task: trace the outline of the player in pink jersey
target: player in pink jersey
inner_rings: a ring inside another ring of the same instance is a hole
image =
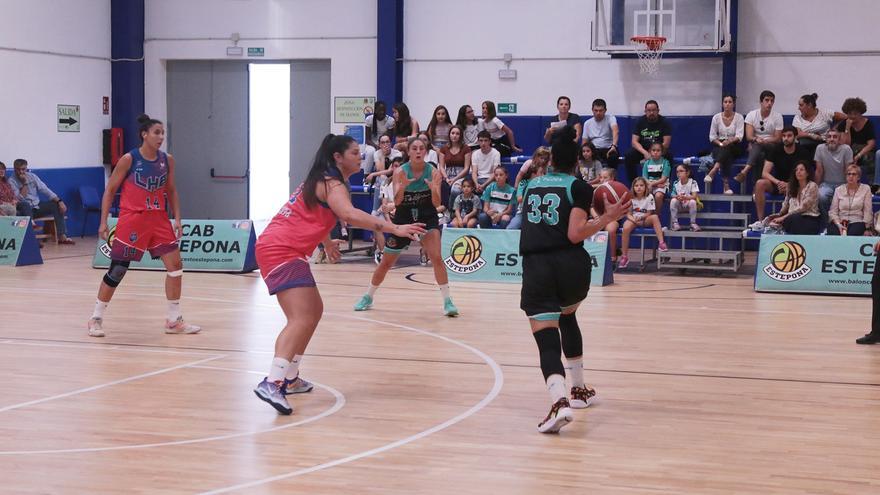
[[[104,337],[103,315],[117,287],[126,273],[131,261],[139,261],[147,250],[153,258],[161,258],[167,272],[165,288],[168,305],[168,313],[164,330],[168,334],[192,334],[200,331],[200,327],[186,323],[181,316],[180,301],[183,267],[178,244],[182,229],[178,195],[174,180],[174,158],[159,149],[164,140],[165,132],[162,122],[142,114],[138,119],[142,145],[120,158],[111,175],[103,195],[99,235],[111,244],[111,264],[99,288],[96,305],[88,324],[89,336]],[[121,185],[122,189],[120,204],[120,213],[112,240],[107,223],[109,210],[116,192]],[[174,218],[173,228],[166,211],[166,201],[171,208]]]
[[[424,224],[395,225],[357,209],[352,205],[347,185],[348,178],[360,169],[360,151],[357,142],[349,136],[336,136],[330,133],[323,140],[306,179],[279,211],[259,238],[256,245],[257,262],[270,294],[275,295],[287,319],[287,323],[276,340],[274,357],[268,375],[254,390],[255,394],[282,414],[291,414],[293,410],[285,395],[312,391],[312,385],[298,376],[302,356],[322,316],[323,303],[308,263],[308,257],[320,242],[331,261],[340,259],[339,247],[330,239],[330,233],[338,218],[348,224],[405,238],[413,239],[425,233]]]

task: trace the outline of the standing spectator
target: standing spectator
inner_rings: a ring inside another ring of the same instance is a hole
[[[439,104],[435,109],[426,131],[434,148],[438,149],[445,145],[449,139],[449,132],[452,126],[450,114],[445,106]]]
[[[857,164],[850,164],[846,170],[846,183],[837,187],[835,190],[829,213],[828,235],[850,235],[854,236],[869,235],[875,235],[872,224],[873,216],[872,197],[869,186],[860,183],[861,169]]]
[[[813,173],[810,160],[801,160],[796,163],[792,176],[789,180],[786,196],[780,212],[769,216],[771,224],[777,226],[782,226],[787,234],[794,235],[815,235],[819,233],[818,187],[813,178]]]
[[[847,119],[846,115],[841,113],[817,108],[817,103],[818,95],[815,93],[803,95],[798,102],[798,107],[799,113],[795,115],[792,122],[792,126],[798,130],[798,143],[809,151],[809,155],[813,155],[817,146],[825,140],[825,134],[829,129],[833,121]]]
[[[617,168],[619,157],[618,145],[619,129],[615,115],[607,114],[607,106],[604,99],[595,99],[592,104],[592,111],[593,117],[584,124],[584,141],[592,145],[595,150],[594,156],[611,168]]]
[[[484,130],[479,132],[478,139],[479,148],[472,152],[471,160],[472,164],[471,174],[476,186],[476,192],[481,195],[488,183],[494,179],[493,172],[500,164],[501,156],[497,149],[492,148],[490,133]]]
[[[850,146],[854,155],[854,162],[863,168],[866,177],[870,167],[876,144],[876,135],[873,123],[864,116],[867,110],[865,102],[860,98],[847,98],[842,105],[842,111],[847,116],[846,120],[839,122],[836,129],[841,132],[840,143]],[[875,166],[875,173],[872,179],[872,184],[880,184],[880,179]]]
[[[487,185],[482,195],[481,200],[483,204],[483,212],[478,215],[478,223],[481,228],[489,228],[496,226],[501,229],[505,229],[510,221],[515,202],[514,199],[515,191],[508,183],[508,174],[506,168],[499,166],[494,169],[494,180]]]
[[[745,131],[745,138],[748,144],[748,156],[746,165],[741,172],[736,175],[735,180],[739,182],[744,183],[751,168],[756,167],[761,170],[767,157],[781,141],[782,128],[784,127],[782,115],[778,112],[773,111],[775,100],[775,94],[771,91],[765,90],[760,93],[760,107],[748,113],[744,119]]]
[[[395,119],[387,114],[387,107],[385,102],[376,100],[375,104],[374,113],[365,118],[365,124],[367,128],[367,133],[366,144],[377,150],[380,146],[380,142],[381,137],[389,133],[389,131],[393,132],[395,125]]]
[[[459,109],[456,121],[456,125],[460,127],[464,130],[464,143],[473,150],[479,147],[478,140],[478,135],[482,128],[479,121],[476,117],[472,107],[469,105],[462,105]]]
[[[728,93],[722,97],[722,112],[714,115],[710,127],[709,138],[713,147],[712,153],[715,163],[704,179],[707,193],[710,192],[710,186],[715,173],[721,170],[723,185],[723,193],[729,195],[734,193],[729,186],[729,181],[732,163],[742,152],[740,145],[744,135],[744,117],[735,111],[736,97]]]
[[[548,127],[545,131],[544,136],[545,141],[550,142],[554,133],[559,130],[567,126],[572,126],[576,134],[575,142],[580,142],[582,130],[579,115],[570,112],[571,104],[570,98],[566,96],[560,96],[557,100],[557,105],[558,113],[554,120],[551,121]]]
[[[470,175],[472,150],[463,143],[463,129],[456,125],[449,130],[449,142],[440,149],[439,156],[439,168],[445,179],[441,192],[442,204],[452,206],[457,195],[461,193],[461,186],[462,180]]]
[[[593,185],[599,184],[600,180],[599,175],[603,167],[601,162],[595,158],[596,152],[593,146],[590,142],[585,141],[581,147],[581,152],[577,169],[579,175],[581,179]]]
[[[494,102],[486,100],[482,104],[482,119],[480,122],[485,130],[491,135],[492,147],[498,150],[502,156],[510,156],[513,151],[520,153],[524,150],[516,146],[514,132],[497,117],[496,108]]]
[[[661,143],[664,156],[671,162],[672,158],[669,154],[671,142],[671,126],[659,112],[659,104],[654,100],[648,100],[645,105],[645,115],[638,119],[633,130],[631,142],[632,147],[626,154],[624,158],[627,176],[630,181],[639,176],[638,171],[638,165],[644,160],[650,159],[650,145],[655,142]]]
[[[767,158],[764,165],[761,178],[756,182],[754,197],[757,221],[750,225],[750,228],[757,230],[763,228],[763,220],[765,216],[766,193],[777,195],[786,195],[788,183],[795,165],[799,161],[805,159],[813,159],[806,150],[797,143],[795,138],[797,131],[793,126],[786,126],[781,132],[782,146],[773,151]]]
[[[54,217],[56,231],[59,244],[75,244],[75,242],[66,235],[66,226],[64,216],[68,210],[66,204],[34,174],[28,171],[28,162],[24,159],[19,158],[14,161],[14,174],[10,179],[10,184],[19,197],[17,208],[19,215],[37,218],[49,215]],[[46,196],[48,200],[40,201],[40,194]]]
[[[404,102],[400,102],[393,105],[393,118],[395,123],[394,131],[396,142],[396,146],[401,152],[405,152],[407,147],[408,138],[417,136],[419,131],[419,124],[417,120],[412,118],[408,107]]]
[[[832,199],[835,194],[835,189],[846,181],[845,170],[847,165],[853,163],[853,153],[849,146],[839,144],[839,132],[835,129],[830,129],[827,134],[826,143],[821,144],[817,147],[815,155],[816,171],[816,181],[819,185],[819,206],[823,226],[826,221]]]
[[[4,163],[0,161],[0,216],[16,216],[16,195],[6,176],[6,167]]]
[[[663,206],[666,194],[669,188],[669,178],[671,174],[671,167],[669,161],[662,157],[662,145],[656,142],[650,145],[650,158],[644,162],[642,176],[647,182],[648,194],[653,195],[656,206],[657,205]]]

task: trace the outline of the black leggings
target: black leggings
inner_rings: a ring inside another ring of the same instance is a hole
[[[787,234],[796,235],[816,235],[819,233],[820,221],[818,216],[807,216],[799,213],[795,213],[787,216],[783,222],[783,228]]]
[[[847,227],[847,236],[862,236],[866,230],[866,226],[865,222],[850,222]],[[827,235],[840,235],[840,231],[837,226],[837,225],[829,221],[827,229]]]
[[[742,150],[739,143],[722,147],[721,146],[713,145],[712,156],[715,161],[721,165],[721,176],[728,179],[731,175],[731,167],[734,160],[742,154]]]

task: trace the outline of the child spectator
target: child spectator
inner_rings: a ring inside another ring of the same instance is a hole
[[[542,176],[546,174],[548,165],[547,160],[541,161],[533,158],[529,169],[519,182],[515,189],[516,191],[514,200],[516,205],[516,214],[510,221],[506,228],[520,230],[522,223],[522,214],[524,203],[525,192],[528,186],[530,180],[536,177]]]
[[[673,184],[671,190],[672,199],[670,204],[671,228],[674,231],[679,231],[681,227],[678,221],[678,216],[681,210],[687,209],[689,213],[691,230],[698,233],[701,229],[696,222],[696,216],[698,204],[697,201],[699,190],[697,182],[691,178],[691,172],[690,167],[683,164],[676,166],[676,171],[678,179]]]
[[[591,143],[586,142],[582,145],[581,154],[578,166],[578,171],[581,179],[592,185],[597,185],[601,182],[599,175],[603,168],[602,163],[596,158],[596,153],[595,149]]]
[[[510,156],[513,150],[520,154],[523,150],[515,145],[515,137],[513,131],[502,122],[496,115],[496,108],[494,102],[486,100],[482,104],[482,114],[483,118],[480,122],[485,130],[490,134],[493,148],[497,149],[502,156]]]
[[[648,193],[648,181],[643,177],[639,177],[634,180],[631,192],[632,196],[631,212],[627,216],[623,227],[622,240],[622,254],[619,264],[619,268],[627,268],[629,261],[628,256],[630,236],[632,231],[637,227],[653,227],[658,239],[658,250],[664,252],[668,250],[664,238],[659,216],[657,215],[654,196]]]
[[[526,160],[520,168],[515,179],[514,185],[514,189],[518,189],[521,181],[524,177],[532,173],[535,168],[544,168],[549,164],[550,158],[550,148],[539,146],[535,151],[530,159]]]
[[[642,175],[646,180],[651,195],[653,195],[655,203],[662,206],[669,186],[669,178],[671,174],[671,167],[669,161],[663,157],[662,143],[656,142],[651,144],[649,150],[650,154],[650,158],[644,162]]]
[[[474,228],[477,224],[477,217],[481,210],[481,201],[479,197],[474,194],[475,186],[473,180],[469,178],[465,178],[461,183],[461,194],[456,197],[453,205],[454,215],[452,222],[452,226],[458,228]]]
[[[483,193],[481,198],[483,205],[483,212],[479,214],[478,221],[481,228],[490,228],[494,226],[504,229],[508,224],[511,218],[511,212],[513,211],[515,190],[508,183],[508,174],[506,168],[499,166],[494,169],[494,180],[488,184]]]
[[[419,129],[419,124],[417,120],[412,118],[408,107],[405,103],[400,102],[393,105],[392,109],[393,119],[395,123],[394,132],[396,140],[396,147],[402,151],[406,151],[408,138],[417,136]]]
[[[448,143],[449,139],[449,132],[452,126],[447,108],[443,105],[439,105],[435,109],[426,131],[434,148],[439,149]]]
[[[386,180],[379,188],[380,206],[372,212],[373,216],[383,219],[388,222],[392,222],[395,211],[393,180]],[[374,230],[372,233],[374,241],[374,259],[377,265],[381,262],[381,258],[385,247],[385,238],[383,232]],[[392,160],[389,169],[392,175],[403,162],[403,158],[398,156]]]
[[[603,230],[608,233],[608,240],[612,265],[616,265],[618,259],[617,234],[620,227],[620,219],[617,219],[608,223]],[[613,168],[606,168],[608,167],[602,169],[599,175],[599,184],[605,183],[611,181],[616,180],[616,170]],[[600,216],[596,210],[591,207],[590,212],[590,216],[593,218],[599,218]]]

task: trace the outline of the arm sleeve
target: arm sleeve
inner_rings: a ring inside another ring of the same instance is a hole
[[[865,223],[867,229],[874,229],[873,220],[873,211],[872,196],[870,192],[870,188],[867,186],[863,189],[866,189],[864,197],[863,206],[863,211]]]
[[[831,222],[836,224],[840,221],[839,208],[839,203],[840,197],[835,188],[835,190],[829,210],[828,215]]]
[[[494,174],[494,169],[501,164],[501,159],[500,152],[497,150],[493,148],[492,151],[492,171]]]
[[[663,118],[663,122],[661,128],[661,138],[665,136],[672,136],[672,129],[671,125],[667,119]]]
[[[573,204],[572,207],[582,209],[589,214],[593,196],[593,189],[591,185],[581,180],[576,180],[571,183],[571,188]]]
[[[505,125],[498,117],[494,117],[492,120],[496,126],[500,129],[502,129],[506,126]]]
[[[490,200],[491,196],[490,194],[492,187],[493,189],[492,185],[488,186],[487,186],[483,193],[481,197],[482,201],[486,202]]]
[[[718,139],[718,135],[716,130],[717,122],[719,119],[719,113],[713,116],[710,124],[709,139],[710,143]]]
[[[481,211],[482,209],[482,202],[480,197],[476,195],[474,195],[473,203],[474,207],[477,211]]]
[[[735,118],[736,134],[736,138],[742,140],[744,136],[744,118],[740,114],[736,114]]]
[[[48,197],[50,201],[55,201],[53,200],[59,199],[57,195],[37,176],[33,175],[34,180],[36,184],[38,192],[42,193]]]
[[[664,159],[663,162],[664,164],[663,169],[662,176],[668,178],[671,176],[671,168],[670,164],[668,160]]]

